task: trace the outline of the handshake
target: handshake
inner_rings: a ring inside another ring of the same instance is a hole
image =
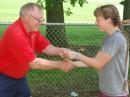
[[[75,51],[69,50],[71,49],[61,48],[60,50],[60,54],[59,55],[66,60],[79,60],[79,56],[80,58],[81,53]]]
[[[80,59],[82,55],[81,53],[75,51],[69,50],[71,49],[61,48],[60,55],[63,59],[64,57],[64,60],[68,60],[72,62],[76,67],[88,67],[87,64],[84,63],[80,61]]]
[[[73,51],[69,50],[68,53],[68,55],[63,58],[66,60],[79,61],[80,59],[79,58],[81,54],[78,52]]]

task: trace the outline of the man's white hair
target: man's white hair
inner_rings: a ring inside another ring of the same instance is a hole
[[[28,3],[27,3],[21,7],[20,12],[19,13],[20,17],[24,16],[29,13],[32,12],[36,7],[38,10],[42,10],[42,7],[38,4],[36,3],[30,2]]]

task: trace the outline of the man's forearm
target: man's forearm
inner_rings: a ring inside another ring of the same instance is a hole
[[[31,66],[30,67],[30,68],[35,69],[47,70],[54,69],[62,70],[66,72],[67,72],[71,70],[75,67],[73,63],[69,61],[53,61],[39,58],[37,58],[35,59],[27,65]]]
[[[61,51],[61,48],[53,46],[54,45],[49,45],[44,51],[43,49],[43,53],[47,54],[48,55],[54,55],[59,56]]]
[[[59,62],[57,61],[52,61],[44,59],[38,58],[35,59],[27,65],[31,66],[30,67],[30,68],[35,69],[47,70],[52,69],[59,69],[59,65],[58,67]]]

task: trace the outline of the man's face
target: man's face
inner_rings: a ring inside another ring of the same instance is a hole
[[[42,24],[44,20],[43,19],[43,12],[42,11],[37,9],[36,7],[33,11],[34,12],[29,12],[31,13],[27,14],[27,18],[28,18],[26,23],[27,23],[28,27],[27,30],[28,28],[30,32],[38,31],[39,29],[40,24]]]

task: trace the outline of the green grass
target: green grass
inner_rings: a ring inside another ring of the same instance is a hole
[[[31,70],[28,75],[29,84],[30,84],[34,97],[38,95],[52,95],[52,94],[56,96],[57,94],[58,96],[56,97],[60,97],[59,94],[60,94],[64,97],[69,97],[70,94],[67,93],[69,92],[74,89],[74,90],[79,92],[79,93],[83,92],[82,93],[82,95],[80,93],[80,95],[83,96],[83,94],[87,96],[86,93],[90,94],[90,92],[99,90],[98,89],[98,80],[97,71],[94,69],[80,68],[78,68],[73,71],[69,73],[65,73],[61,71],[57,70],[49,71],[35,70]],[[97,48],[95,48],[94,45],[99,46],[100,46],[102,39],[102,38],[104,35],[104,33],[99,32],[99,31],[96,26],[66,26],[66,30],[67,40],[70,46],[71,45],[78,45],[79,47],[84,46],[92,46],[89,50],[87,47],[87,51],[85,50],[84,52],[88,53],[88,55],[95,55],[95,49],[99,49]],[[0,27],[0,32],[2,32],[8,27],[2,25]],[[45,35],[45,25],[44,27],[40,27],[40,31]],[[57,60],[53,57],[47,57],[52,60]],[[45,90],[44,92],[40,90]],[[63,94],[63,91],[64,91],[65,94]],[[43,57],[42,55],[39,57]],[[91,95],[95,95],[94,93]],[[1,33],[0,33],[1,35],[3,34]],[[93,47],[93,51],[92,49]],[[60,59],[56,59],[58,60]],[[63,88],[64,90],[62,90]],[[60,93],[61,91],[62,93]]]
[[[91,95],[96,95],[96,93],[95,93],[98,89],[98,78],[97,71],[94,69],[80,68],[78,68],[73,71],[69,73],[65,73],[61,71],[57,70],[52,71],[36,70],[31,70],[27,76],[28,76],[29,84],[30,84],[33,95],[33,97],[43,97],[44,94],[44,97],[70,97],[70,90],[74,90],[78,92],[80,97],[96,97]],[[94,26],[67,26],[66,29],[67,42],[71,45],[79,45],[82,49],[82,47],[87,46],[85,51],[85,53],[87,49],[87,55],[91,55],[91,54],[95,55],[95,49],[99,49],[100,48],[96,48],[101,45],[104,34],[104,33],[99,32],[99,30]],[[65,22],[94,22],[95,18],[94,20],[93,12],[96,7],[100,5],[108,3],[108,2],[116,5],[120,11],[122,17],[122,6],[117,3],[123,0],[87,0],[89,3],[84,6],[85,7],[80,8],[77,4],[75,8],[69,6],[71,5],[67,4],[64,4],[64,9],[67,9],[67,7],[70,7],[73,13],[74,14],[69,17],[65,16]],[[5,1],[0,0],[1,1],[0,6],[0,22],[12,22],[18,18],[18,15],[20,7],[21,6],[27,2],[32,1],[32,2],[36,2],[36,0],[3,0]],[[0,25],[0,36],[2,35],[7,26],[3,25]],[[45,35],[46,34],[45,29],[45,27],[40,27],[40,31]]]
[[[67,26],[65,27],[66,31],[65,29],[66,32],[65,33],[67,40],[66,40],[68,44],[68,48],[81,52],[87,55],[88,56],[94,57],[95,55],[98,51],[99,50],[102,43],[103,38],[105,33],[99,31],[97,27],[95,26]],[[40,28],[41,34],[42,32],[45,37],[46,35],[46,28],[45,26],[41,26]],[[0,28],[0,35],[2,35],[2,32],[8,27],[6,26],[1,25]],[[60,42],[59,40],[58,43]],[[58,34],[60,34],[59,32]]]
[[[104,33],[101,33],[96,26],[67,26],[66,29],[66,35],[68,36],[68,40],[70,41],[67,41],[71,44],[76,45],[77,44],[82,46],[86,45],[90,46],[88,45],[100,45],[103,37],[104,35]]]
[[[27,76],[29,83],[30,86],[32,91],[33,97],[43,97],[44,94],[44,97],[71,97],[70,94],[71,91],[77,91],[75,92],[79,93],[79,97],[95,97],[96,93],[98,90],[98,75],[97,70],[90,68],[78,68],[68,73],[58,70],[48,70],[50,71],[42,70],[30,70],[30,71]],[[90,48],[86,50],[85,49],[86,55],[88,54],[89,56],[97,54],[95,52],[96,48],[98,50],[97,46],[100,46],[104,35],[104,33],[101,33],[96,26],[66,26],[66,30],[67,40],[68,41],[70,45],[79,45],[80,47],[85,46],[89,46]],[[8,27],[4,25],[0,25],[0,35],[2,35],[2,32]],[[46,31],[45,26],[43,27],[44,26],[40,27],[40,31],[45,35],[46,34],[45,29]],[[54,60],[53,58],[48,58]],[[45,56],[44,58],[46,58]]]
[[[66,33],[65,31],[67,39],[67,40],[70,45],[76,45],[83,46],[87,44],[88,46],[91,45],[95,45],[99,46],[100,45],[104,35],[104,33],[100,32],[99,31],[97,27],[95,26],[67,26],[65,27],[66,31],[65,29]],[[8,26],[0,25],[0,34],[1,36],[4,31]],[[40,30],[45,36],[46,32],[45,26],[41,26],[40,29]]]
[[[85,4],[83,7],[79,7],[79,6],[77,3],[75,7],[70,6],[70,4],[68,3],[66,4],[65,2],[64,6],[64,10],[67,10],[68,7],[70,7],[72,12],[73,12],[73,15],[69,16],[69,17],[65,15],[65,22],[94,22],[95,18],[94,20],[93,12],[96,7],[104,4],[109,4],[107,3],[113,4],[117,6],[120,12],[121,18],[122,16],[123,10],[123,6],[118,4],[120,3],[119,2],[123,0],[86,0],[90,3]],[[26,3],[32,1],[30,2],[35,2],[38,0],[3,0],[5,1],[1,0],[3,1],[0,0],[1,1],[0,6],[0,22],[12,22],[18,18],[19,16],[19,11],[21,6]]]
[[[58,70],[48,71],[31,70],[28,75],[29,80],[29,84],[30,84],[32,88],[32,92],[34,92],[34,96],[36,92],[37,94],[36,96],[40,94],[45,95],[47,95],[49,97],[52,95],[54,96],[52,97],[69,97],[71,90],[76,91],[81,95],[79,96],[83,97],[83,93],[89,93],[93,91],[97,91],[98,89],[98,78],[97,71],[94,69],[80,68],[78,68],[68,73],[64,73],[64,72]],[[63,95],[61,96],[56,96],[58,95]],[[42,90],[44,90],[45,91],[40,91]],[[92,95],[94,95],[93,93]],[[40,90],[39,89],[40,87]]]

